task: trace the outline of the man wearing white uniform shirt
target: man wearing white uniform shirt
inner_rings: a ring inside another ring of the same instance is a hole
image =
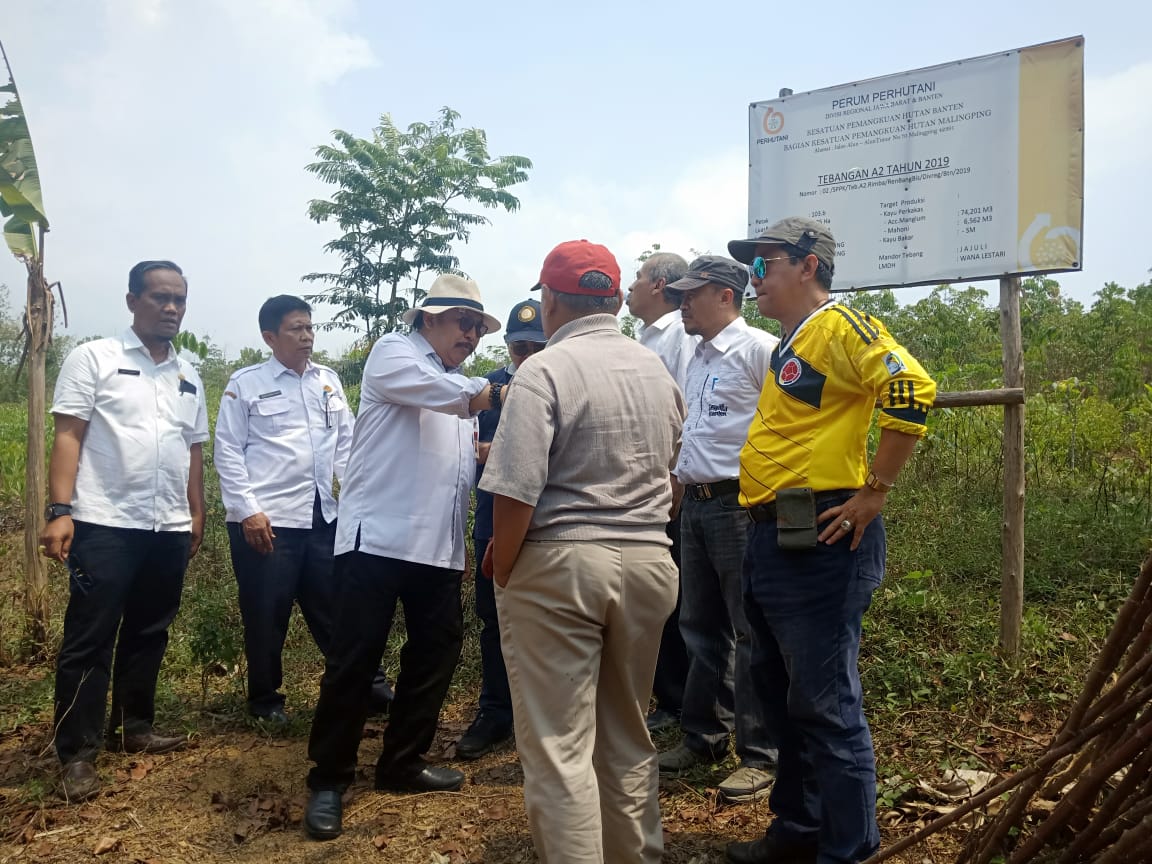
[[[679,295],[685,331],[701,336],[688,368],[685,397],[688,413],[675,475],[685,489],[681,511],[683,599],[679,624],[689,655],[689,669],[681,720],[685,741],[678,747],[660,755],[660,769],[668,774],[682,771],[700,763],[718,763],[727,755],[729,736],[733,730],[740,767],[719,785],[720,793],[730,801],[751,801],[768,790],[777,756],[749,678],[749,635],[740,582],[749,521],[739,502],[739,457],[765,379],[776,338],[747,324],[739,315],[748,277],[745,267],[724,257],[707,255],[693,261],[684,277],[667,288]]]
[[[696,346],[699,342],[699,337],[685,332],[678,303],[664,292],[666,286],[680,279],[689,267],[681,256],[672,253],[657,252],[643,262],[627,292],[626,301],[629,312],[644,323],[638,334],[638,341],[658,355],[683,392],[688,363]]]
[[[627,294],[626,301],[630,313],[644,322],[637,341],[658,355],[683,393],[689,360],[700,340],[699,336],[686,334],[681,317],[679,297],[665,292],[667,286],[683,277],[689,264],[678,254],[657,252],[643,261]],[[681,595],[678,590],[676,605],[663,630],[652,692],[658,707],[647,716],[646,724],[653,733],[676,726],[679,722],[688,670],[688,657],[679,626]],[[666,530],[672,542],[671,556],[679,569],[680,563],[680,526],[676,504]],[[674,483],[674,500],[678,502],[681,489]]]
[[[444,274],[433,283],[420,308],[407,310],[402,319],[414,332],[385,334],[374,346],[364,369],[360,408],[340,508],[335,549],[339,589],[333,635],[309,745],[309,757],[316,763],[307,780],[311,793],[304,820],[305,831],[315,839],[332,839],[342,832],[341,794],[353,781],[361,730],[368,711],[372,677],[386,646],[397,601],[403,605],[408,640],[402,649],[396,692],[375,775],[376,788],[409,791],[452,791],[464,783],[461,771],[427,764],[421,757],[432,744],[440,710],[459,657],[464,629],[459,585],[466,566],[465,530],[476,461],[474,416],[482,409],[501,407],[486,378],[467,378],[457,371],[486,333],[498,330],[501,322],[485,312],[475,282]]]
[[[248,710],[253,716],[278,724],[285,723],[281,657],[293,603],[297,602],[320,651],[328,655],[335,595],[333,560],[337,508],[332,479],[342,482],[352,442],[354,420],[338,376],[332,369],[311,362],[314,339],[310,305],[298,296],[280,295],[265,301],[258,314],[262,337],[274,354],[268,361],[236,371],[226,385],[217,419],[214,461],[219,477],[244,629],[248,679]],[[374,686],[373,707],[384,708],[392,694],[381,670]]]
[[[177,335],[185,312],[188,286],[180,268],[170,261],[144,261],[131,268],[126,301],[134,322],[121,336],[87,342],[70,352],[58,376],[53,407],[55,434],[49,469],[50,502],[41,539],[43,554],[68,564],[70,595],[56,670],[54,731],[57,754],[63,766],[62,792],[71,802],[90,797],[100,790],[94,762],[102,743],[127,752],[164,753],[184,746],[185,736],[160,737],[153,729],[156,682],[168,639],[167,629],[178,611],[187,561],[198,551],[205,525],[201,443],[208,439],[208,422],[202,383],[195,369],[179,357],[170,340]],[[105,740],[105,714],[110,676],[112,680],[112,707]]]

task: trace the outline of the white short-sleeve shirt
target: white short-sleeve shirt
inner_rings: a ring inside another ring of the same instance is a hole
[[[191,531],[188,491],[191,446],[209,439],[208,422],[203,383],[193,366],[180,358],[172,347],[166,359],[157,364],[134,331],[129,328],[121,336],[97,340],[77,346],[66,358],[56,384],[52,413],[76,417],[88,423],[81,448],[72,506],[75,520],[113,527],[159,531]]]
[[[779,340],[774,336],[749,325],[741,318],[737,318],[712,339],[697,346],[688,365],[685,398],[688,413],[684,428],[679,460],[674,473],[682,484],[712,483],[740,477],[739,458],[769,370],[771,352]]]

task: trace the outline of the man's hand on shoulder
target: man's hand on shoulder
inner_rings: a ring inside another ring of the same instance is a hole
[[[64,515],[56,518],[46,523],[39,537],[39,543],[44,549],[43,554],[47,557],[65,563],[69,555],[74,533],[74,524],[71,515]]]
[[[269,519],[262,511],[248,517],[242,521],[241,526],[242,532],[247,543],[261,555],[266,555],[271,553],[275,536]]]

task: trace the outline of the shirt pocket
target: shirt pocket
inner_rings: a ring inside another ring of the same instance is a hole
[[[288,400],[283,398],[269,398],[255,401],[250,407],[250,422],[260,437],[276,436],[286,432],[289,424],[289,414],[291,406]]]

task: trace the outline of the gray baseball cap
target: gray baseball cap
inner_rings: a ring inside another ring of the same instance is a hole
[[[820,262],[826,265],[830,271],[834,271],[835,241],[829,227],[823,223],[804,217],[787,217],[768,227],[756,238],[736,240],[728,242],[728,250],[732,257],[745,264],[751,264],[756,254],[757,246],[769,243],[781,243],[796,247],[809,254],[814,254]]]
[[[736,261],[722,256],[704,255],[692,261],[687,272],[678,280],[665,286],[665,290],[683,292],[690,291],[708,284],[713,284],[733,289],[738,295],[742,296],[748,284],[748,270]]]

